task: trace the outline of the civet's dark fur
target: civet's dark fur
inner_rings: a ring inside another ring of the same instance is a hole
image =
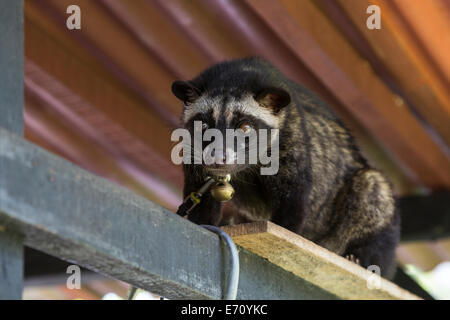
[[[218,128],[225,134],[225,128],[234,128],[243,120],[253,125],[255,129],[279,127],[280,168],[276,175],[261,176],[257,165],[238,166],[231,169],[232,175],[231,183],[236,191],[231,203],[235,210],[232,215],[224,215],[219,204],[208,193],[187,218],[196,223],[217,225],[260,220],[269,220],[303,236],[340,255],[345,256],[352,254],[358,258],[362,266],[378,265],[384,277],[391,278],[395,269],[395,250],[399,236],[399,217],[395,210],[391,188],[383,175],[371,167],[361,154],[350,132],[323,101],[303,87],[289,80],[268,62],[260,58],[247,58],[222,63],[209,68],[191,81],[186,82],[176,81],[172,87],[173,93],[184,102],[183,121],[185,128],[192,130],[194,120],[201,120],[213,128]],[[206,165],[184,165],[185,180],[184,191],[185,196],[201,187],[206,176],[212,174]],[[253,108],[250,116],[239,107],[233,108],[235,104],[249,105]],[[274,117],[280,121],[274,125]]]

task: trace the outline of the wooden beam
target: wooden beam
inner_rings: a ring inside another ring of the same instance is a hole
[[[26,245],[35,249],[172,299],[181,298],[203,298],[218,299],[222,297],[228,254],[218,236],[123,188],[91,174],[5,131],[0,128],[0,162],[5,170],[0,170],[0,183],[0,225],[9,230],[14,230],[24,236]],[[240,250],[241,265],[238,299],[336,299],[336,296],[246,250]]]
[[[211,15],[202,7],[198,1],[183,0],[179,1],[151,0],[146,1],[159,10],[165,16],[176,24],[180,33],[184,34],[190,42],[198,48],[203,55],[207,57],[209,64],[217,63],[227,59],[248,56],[251,52],[247,47],[246,43],[238,42],[234,34],[229,33],[220,22],[220,15]]]
[[[166,90],[174,79],[162,65],[138,42],[128,35],[126,30],[109,15],[107,11],[95,2],[82,0],[72,1],[48,1],[36,0],[34,6],[46,15],[48,20],[53,21],[53,28],[57,28],[90,52],[90,54],[112,74],[116,77],[153,112],[171,126],[179,125],[179,119],[173,111],[181,111],[181,106],[178,100]],[[83,16],[82,21],[84,28],[80,31],[69,30],[65,27],[66,15],[66,8],[73,3],[81,7],[83,12],[89,12]],[[127,50],[118,50],[118,48],[127,48]]]
[[[421,125],[405,107],[397,103],[393,94],[374,74],[370,67],[347,42],[320,10],[310,1],[297,2],[284,0],[280,2],[247,0],[252,9],[258,14],[297,55],[323,82],[329,89],[336,93],[339,99],[357,119],[366,126],[371,133],[426,185],[436,188],[450,186],[450,170],[448,166],[448,158],[445,153],[428,134]]]
[[[231,236],[237,245],[258,255],[283,269],[288,271],[330,292],[343,299],[418,299],[418,297],[402,289],[396,285],[382,278],[378,278],[379,288],[369,289],[368,284],[371,278],[376,276],[371,272],[366,270],[352,262],[331,252],[296,234],[267,221],[222,227]]]
[[[150,2],[146,0],[136,0],[132,1],[122,0],[98,0],[113,16],[128,32],[133,38],[144,46],[149,53],[169,70],[172,76],[181,79],[190,79],[194,77],[209,65],[207,57],[202,52],[192,45],[188,38],[183,33],[179,32],[177,25],[158,10],[154,2]]]
[[[448,58],[448,52],[450,52],[450,40],[446,33],[450,28],[450,20],[447,12],[445,12],[445,7],[443,3],[439,1],[428,1],[420,2],[412,6],[410,2],[403,0],[393,0],[391,3],[405,20],[417,37],[427,54],[434,63],[436,71],[442,78],[442,79],[450,89],[450,62]]]
[[[270,28],[253,12],[248,7],[243,1],[226,1],[220,0],[216,1],[198,0],[208,11],[210,15],[221,16],[221,22],[226,28],[226,34],[235,34],[234,41],[244,44],[249,55],[261,56],[272,62],[277,67],[289,78],[301,84],[320,95],[324,100],[338,109],[337,111],[342,113],[343,109],[340,106],[333,93],[327,90],[314,74],[310,72],[298,58]],[[186,16],[191,12],[187,11]],[[192,15],[191,19],[196,19]]]

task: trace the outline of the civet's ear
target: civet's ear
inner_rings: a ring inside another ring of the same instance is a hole
[[[265,88],[255,96],[255,100],[263,107],[272,109],[274,113],[278,113],[279,111],[290,103],[291,98],[288,92],[282,89],[276,88]]]
[[[191,84],[190,82],[186,81],[174,81],[171,88],[173,94],[179,99],[186,105],[188,105],[194,102],[200,95],[200,91]]]

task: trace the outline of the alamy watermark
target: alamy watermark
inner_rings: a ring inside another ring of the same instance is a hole
[[[81,289],[81,270],[79,266],[75,265],[71,265],[67,267],[66,273],[71,275],[67,278],[66,285],[67,288],[72,290],[75,289]]]
[[[377,265],[371,265],[367,267],[367,270],[372,273],[367,279],[367,288],[370,290],[376,289],[380,289],[381,287],[381,268]]]
[[[367,7],[366,12],[366,13],[371,15],[366,19],[366,25],[369,30],[380,29],[381,29],[381,10],[379,6],[375,5],[371,5]]]
[[[66,13],[71,15],[67,18],[66,23],[66,25],[69,30],[73,30],[75,29],[80,30],[81,28],[81,10],[79,6],[77,5],[69,5],[66,10]]]
[[[202,121],[194,121],[194,128],[193,141],[189,130],[180,128],[173,131],[171,137],[171,141],[178,142],[172,149],[171,157],[173,164],[199,164],[210,165],[215,164],[224,165],[231,165],[235,164],[240,165],[247,164],[252,165],[261,164],[260,171],[261,175],[273,175],[277,173],[279,168],[279,129],[266,129],[252,130],[245,132],[241,129],[226,129],[225,140],[221,131],[217,129],[209,129],[202,131]],[[211,142],[204,148],[203,149],[204,142]]]

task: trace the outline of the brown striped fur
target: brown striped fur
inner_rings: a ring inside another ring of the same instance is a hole
[[[384,176],[370,166],[361,154],[350,132],[323,101],[303,87],[287,79],[267,61],[259,58],[247,58],[222,63],[207,70],[191,81],[174,83],[172,90],[184,103],[182,118],[185,128],[191,129],[193,120],[198,116],[212,127],[222,130],[235,126],[237,118],[243,118],[253,123],[255,129],[266,128],[278,128],[280,132],[280,169],[276,175],[266,176],[259,175],[258,165],[242,166],[233,170],[231,182],[236,191],[234,199],[224,207],[207,194],[201,204],[189,215],[189,219],[197,223],[218,225],[263,220],[270,220],[313,241],[322,246],[340,255],[355,255],[363,266],[378,265],[383,276],[392,278],[395,268],[395,250],[399,235],[399,218],[396,212],[391,187]],[[184,165],[185,181],[184,195],[199,189],[210,170],[202,165]],[[273,95],[261,98],[260,91],[268,89]]]

